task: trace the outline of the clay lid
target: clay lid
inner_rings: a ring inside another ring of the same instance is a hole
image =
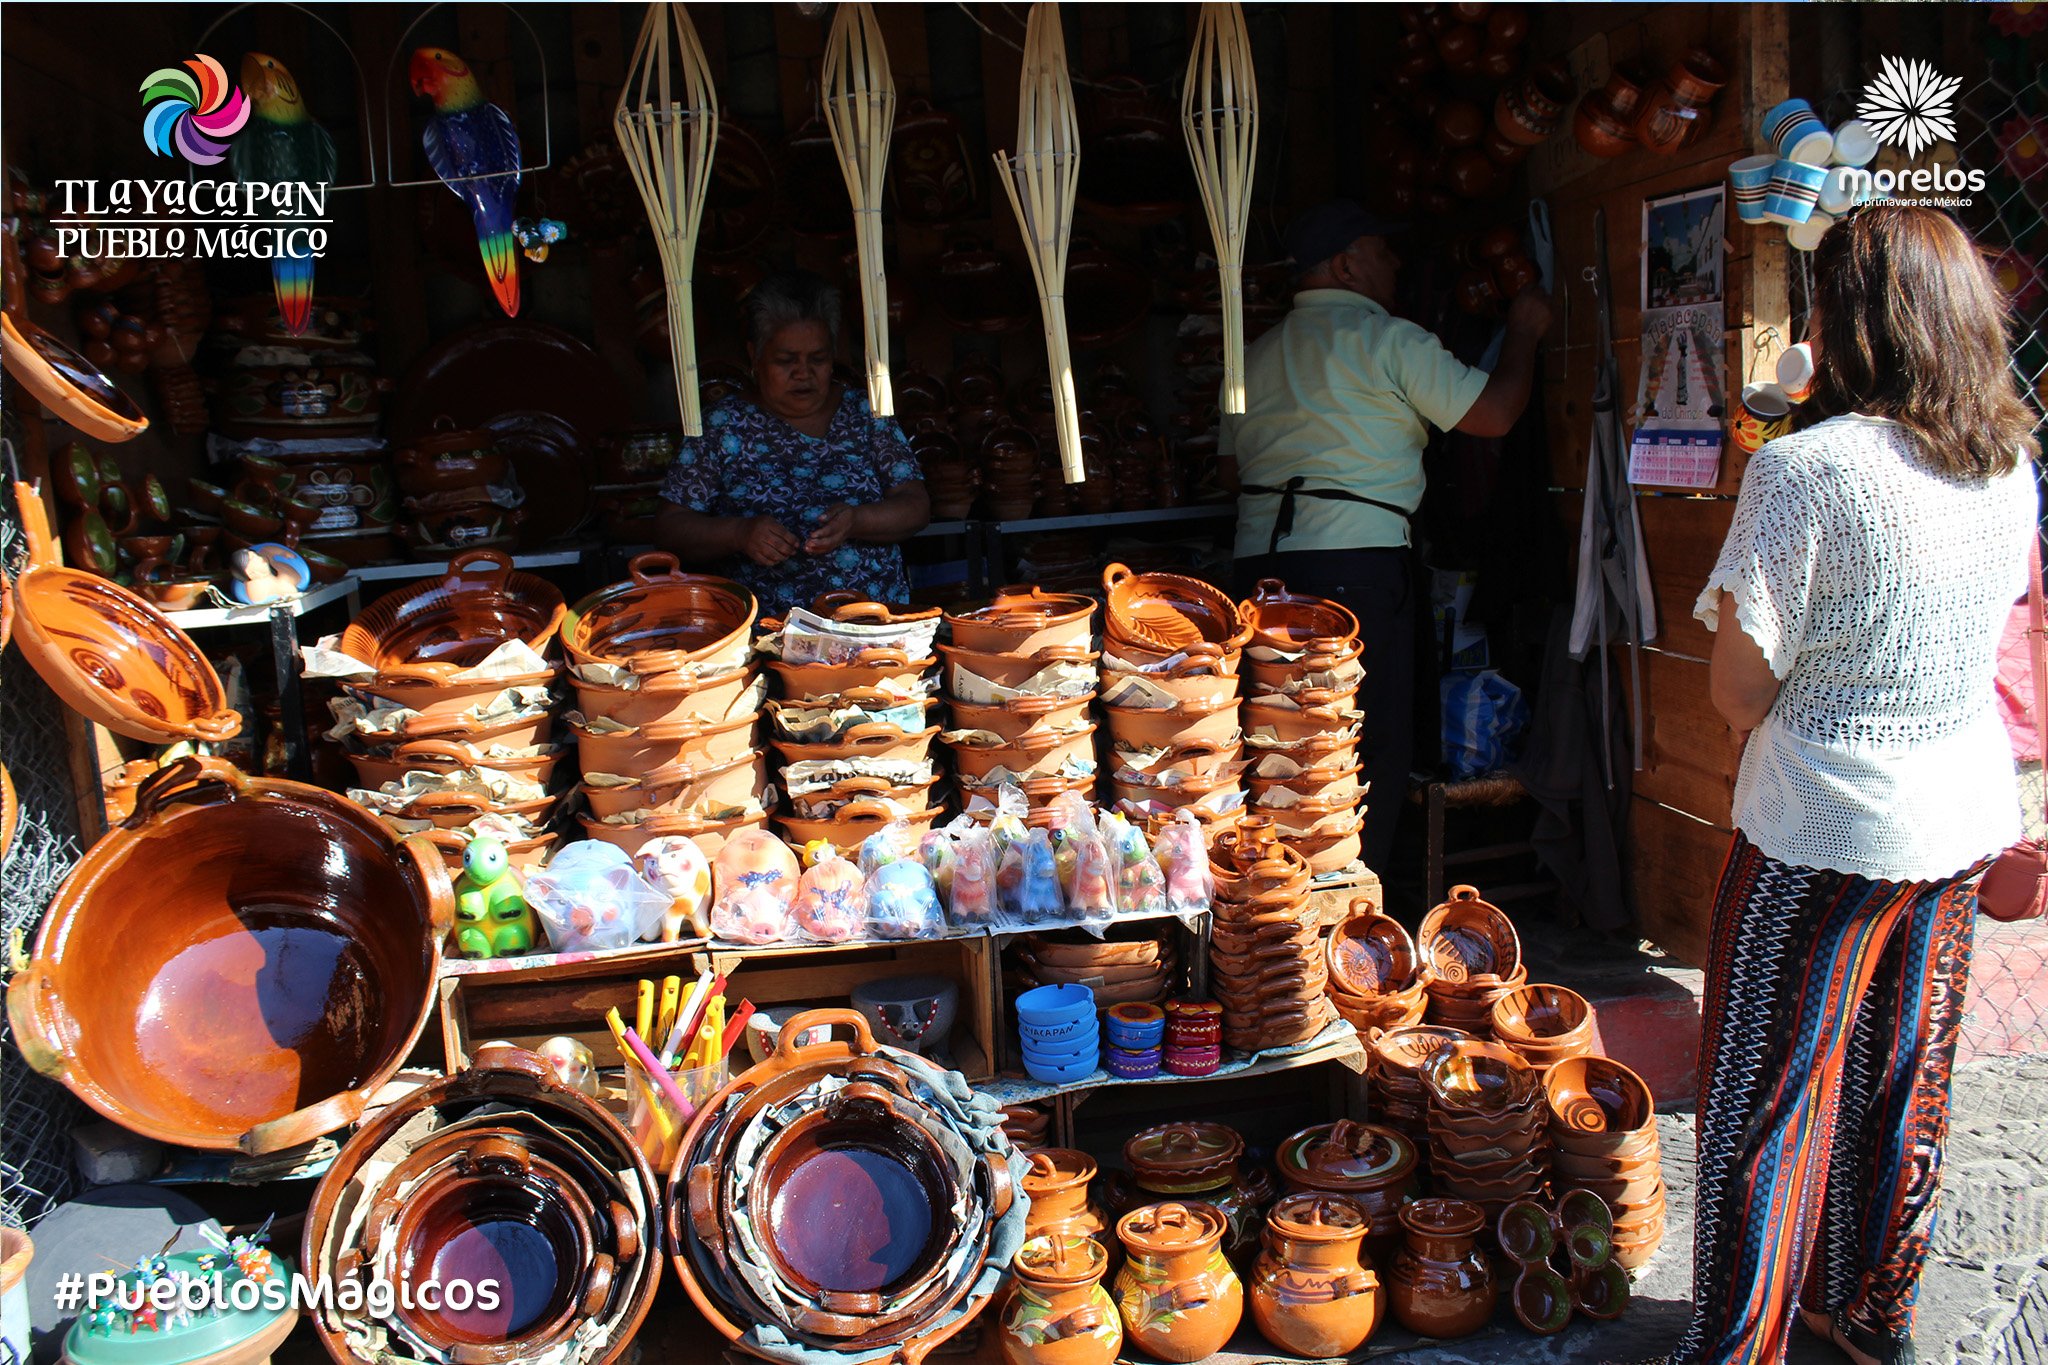
[[[1195,1250],[1219,1244],[1229,1225],[1225,1216],[1211,1204],[1199,1201],[1171,1201],[1141,1207],[1125,1215],[1116,1226],[1119,1239],[1134,1252],[1165,1254]]]
[[[1447,1198],[1427,1198],[1406,1203],[1399,1212],[1400,1221],[1409,1231],[1426,1236],[1470,1236],[1480,1232],[1486,1221],[1484,1211],[1476,1204],[1464,1200]]]
[[[1220,1019],[1223,1007],[1215,1001],[1181,1000],[1173,1000],[1165,1004],[1164,1011],[1169,1019],[1195,1020],[1213,1016]]]
[[[1085,1153],[1072,1149],[1044,1148],[1033,1152],[1028,1159],[1026,1171],[1022,1181],[1025,1191],[1032,1196],[1065,1189],[1091,1181],[1098,1172],[1097,1162]]]
[[[1022,1245],[1013,1258],[1012,1269],[1019,1278],[1037,1283],[1062,1285],[1099,1280],[1109,1267],[1107,1249],[1093,1237],[1083,1233],[1065,1232],[1032,1237]]]
[[[1205,1122],[1172,1123],[1141,1131],[1125,1142],[1124,1156],[1127,1167],[1140,1179],[1155,1176],[1176,1180],[1189,1180],[1230,1174],[1243,1152],[1244,1140],[1237,1132],[1221,1124]]]
[[[1272,1206],[1268,1215],[1269,1226],[1280,1235],[1317,1240],[1341,1240],[1361,1234],[1371,1221],[1355,1202],[1342,1196],[1325,1193],[1302,1193],[1283,1197]]]
[[[1393,1128],[1344,1120],[1303,1130],[1283,1142],[1277,1160],[1285,1179],[1319,1190],[1337,1191],[1377,1189],[1406,1180],[1414,1171],[1418,1152],[1413,1142]]]

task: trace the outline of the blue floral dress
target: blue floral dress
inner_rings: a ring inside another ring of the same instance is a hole
[[[836,502],[859,506],[879,502],[900,483],[923,479],[922,470],[895,419],[873,417],[864,391],[847,385],[823,439],[807,436],[740,393],[728,397],[706,414],[704,436],[686,439],[667,473],[662,492],[666,499],[702,514],[726,517],[770,515],[802,542]],[[877,601],[904,602],[910,592],[899,546],[848,542],[818,557],[800,550],[779,565],[765,568],[739,555],[714,568],[755,592],[764,615],[808,605],[823,592],[843,588]]]

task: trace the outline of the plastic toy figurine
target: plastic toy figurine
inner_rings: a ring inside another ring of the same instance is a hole
[[[517,316],[520,307],[519,252],[513,229],[522,151],[516,125],[506,111],[485,99],[470,67],[455,53],[439,47],[422,47],[415,50],[407,69],[414,94],[432,100],[434,109],[421,134],[427,158],[438,177],[469,207],[486,271],[499,304],[508,316]]]
[[[258,605],[298,596],[305,592],[311,583],[311,571],[303,558],[286,546],[268,542],[235,551],[230,558],[232,580],[229,586],[230,595],[243,604]]]
[[[267,54],[252,52],[245,55],[240,70],[241,85],[254,106],[250,120],[228,150],[228,159],[237,179],[242,182],[328,184],[336,182],[338,160],[334,142],[326,130],[310,116],[294,78],[281,62]],[[301,246],[272,259],[273,286],[282,322],[289,335],[302,335],[309,322],[314,292],[315,257]]]
[[[463,956],[474,959],[487,959],[520,954],[532,950],[536,941],[535,922],[517,874],[511,870],[505,845],[494,838],[482,837],[472,839],[464,850],[463,871],[456,884],[456,946]]]

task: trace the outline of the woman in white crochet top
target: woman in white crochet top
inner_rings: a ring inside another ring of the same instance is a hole
[[[2033,420],[2009,370],[2002,296],[1964,231],[1936,209],[1886,204],[1860,208],[1830,229],[1814,256],[1816,383],[1795,433],[1765,446],[1748,465],[1729,535],[1695,611],[1717,633],[1709,677],[1716,708],[1747,737],[1732,809],[1735,835],[1714,908],[1702,1047],[1694,1316],[1674,1361],[1764,1362],[1782,1359],[1795,1305],[1807,1327],[1859,1362],[1913,1362],[1912,1313],[1936,1207],[1951,1071],[1969,964],[1977,875],[2020,832],[2012,756],[1994,701],[1995,650],[2009,607],[2024,590],[2029,539],[2036,529]]]

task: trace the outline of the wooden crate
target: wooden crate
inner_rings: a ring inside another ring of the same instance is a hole
[[[845,1006],[851,989],[866,982],[897,975],[926,974],[948,977],[960,985],[959,1006],[950,1044],[954,1067],[971,1081],[990,1079],[998,1052],[998,992],[997,951],[988,937],[879,944],[819,945],[778,945],[751,948],[717,946],[704,954],[718,973],[727,977],[727,1001],[750,1000],[759,1008],[805,1004]]]
[[[652,951],[632,953],[624,962],[601,958],[443,977],[439,984],[443,1055],[449,1073],[466,1068],[477,1044],[501,1040],[532,1049],[553,1036],[573,1036],[590,1047],[601,1068],[616,1069],[625,1065],[604,1018],[607,1008],[617,1007],[629,1022],[633,1019],[637,981],[676,975],[693,981],[701,969],[701,951],[675,945],[646,945]]]
[[[1329,880],[1312,881],[1308,901],[1320,925],[1327,928],[1341,923],[1351,915],[1353,901],[1363,899],[1373,911],[1384,912],[1384,898],[1380,879],[1377,874],[1355,863]]]

